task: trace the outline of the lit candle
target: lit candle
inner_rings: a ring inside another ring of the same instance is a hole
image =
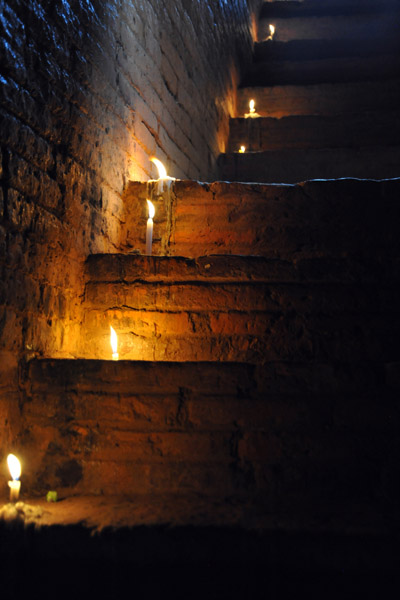
[[[275,32],[275,26],[273,24],[269,24],[269,29],[270,35],[265,39],[269,40],[273,40],[273,39]]]
[[[8,467],[13,481],[8,481],[8,485],[10,488],[10,502],[15,502],[18,500],[21,484],[19,480],[21,473],[21,464],[19,460],[15,455],[9,454],[7,458]]]
[[[117,335],[115,331],[111,325],[110,327],[110,340],[112,351],[112,359],[114,360],[118,360],[119,356],[118,351],[117,353],[118,347],[118,342]]]
[[[158,193],[163,193],[164,187],[164,183],[165,181],[169,187],[170,182],[175,180],[175,178],[168,176],[165,168],[162,162],[158,159],[154,157],[150,158],[150,159],[156,166],[158,170],[159,176],[160,177],[156,180],[151,180],[153,181],[157,181],[158,183]]]
[[[239,151],[239,153],[245,153],[246,148],[245,147],[244,145],[241,145]]]
[[[254,99],[251,99],[249,102],[249,113],[247,113],[245,114],[245,118],[254,118],[259,117],[259,115],[256,111],[255,113],[255,103]]]
[[[146,237],[146,254],[151,256],[152,252],[152,248],[153,226],[153,220],[155,213],[155,207],[151,201],[147,200],[148,206],[148,214],[149,214],[147,222]]]

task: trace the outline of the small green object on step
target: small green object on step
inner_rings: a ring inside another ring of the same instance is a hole
[[[47,502],[57,502],[58,496],[57,492],[55,491],[48,491],[46,496]]]

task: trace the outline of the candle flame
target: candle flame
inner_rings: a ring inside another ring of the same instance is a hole
[[[250,113],[254,113],[255,111],[255,103],[254,99],[251,99],[249,103],[249,107]]]
[[[117,335],[115,331],[111,325],[110,327],[110,340],[112,351],[113,354],[117,354],[118,350],[118,340]]]
[[[273,37],[275,33],[275,26],[273,24],[269,24],[270,38],[271,39],[273,39]]]
[[[155,214],[155,208],[153,204],[150,200],[147,200],[148,206],[148,217],[151,219],[153,219]]]
[[[150,159],[156,166],[158,170],[160,180],[161,179],[167,179],[167,173],[165,168],[162,162],[156,158],[154,157],[150,158]]]
[[[21,474],[21,464],[19,460],[15,455],[11,454],[9,454],[7,458],[7,462],[10,473],[13,480],[18,480]]]
[[[243,144],[241,147],[240,145],[239,153],[245,153],[246,148]]]

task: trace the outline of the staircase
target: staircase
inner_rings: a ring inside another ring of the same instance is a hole
[[[347,177],[382,179],[397,177],[399,173],[400,151],[399,137],[400,127],[399,99],[400,95],[400,8],[397,0],[376,1],[308,0],[301,2],[279,0],[263,4],[258,37],[263,41],[269,34],[269,23],[276,27],[274,38],[256,43],[253,66],[244,78],[239,92],[238,117],[232,120],[227,151],[220,159],[222,178],[232,181],[277,182],[292,183],[313,179],[329,179]],[[254,99],[259,118],[245,118],[250,99]],[[247,148],[246,154],[237,153],[242,144]]]
[[[233,118],[228,153],[220,158],[223,177],[235,183],[177,181],[160,193],[147,183],[130,182],[125,194],[126,213],[120,254],[88,256],[82,337],[76,360],[36,359],[26,367],[23,412],[30,430],[21,432],[21,443],[31,460],[25,477],[33,492],[56,488],[63,495],[85,494],[122,495],[137,505],[157,506],[157,523],[216,525],[272,531],[338,532],[344,535],[387,535],[398,515],[399,347],[400,180],[384,180],[399,175],[398,49],[395,35],[398,2],[305,1],[266,2],[261,13],[260,38],[271,21],[276,24],[276,38],[256,45],[254,64],[239,91],[239,113],[247,112],[248,98],[255,97],[259,119]],[[146,199],[152,195],[155,208],[153,256],[145,256]],[[111,361],[109,325],[119,334],[119,361]],[[242,155],[235,151],[241,143],[249,149]],[[334,181],[306,181],[315,177]],[[150,509],[147,523],[155,523]]]

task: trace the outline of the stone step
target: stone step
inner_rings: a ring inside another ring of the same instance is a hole
[[[361,112],[351,114],[322,116],[316,115],[282,117],[281,119],[263,117],[254,119],[246,118],[231,119],[228,152],[237,152],[241,145],[245,145],[247,151],[280,150],[294,148],[353,148],[358,149],[364,146],[379,146],[384,139],[386,146],[397,145],[400,138],[400,110],[394,110],[386,112],[379,111]]]
[[[294,183],[313,179],[366,178],[385,179],[395,178],[399,175],[400,153],[400,145],[390,147],[366,147],[357,149],[349,148],[288,149],[238,154],[221,154],[219,158],[220,175],[222,179],[239,182]]]
[[[271,17],[288,18],[310,16],[336,16],[340,15],[345,16],[368,14],[377,16],[381,13],[396,12],[399,7],[398,0],[361,0],[325,0],[286,0],[269,0],[262,5],[260,15],[260,19],[267,19]]]
[[[373,56],[368,58],[355,56],[334,58],[317,58],[310,60],[273,60],[262,62],[255,62],[246,73],[241,83],[241,87],[296,85],[302,86],[329,83],[345,83],[363,81],[381,81],[398,77],[400,70],[400,58],[398,53]]]
[[[237,116],[242,116],[249,112],[249,101],[254,98],[257,112],[262,116],[280,118],[285,116],[306,115],[335,115],[378,110],[385,111],[397,110],[400,104],[400,78],[380,81],[363,81],[343,83],[330,83],[310,85],[289,85],[277,86],[243,87],[238,90]]]
[[[254,62],[285,61],[292,60],[296,61],[334,58],[355,57],[375,57],[380,54],[396,54],[400,49],[400,41],[398,37],[395,38],[389,37],[382,38],[378,37],[374,39],[368,36],[369,38],[355,41],[354,39],[344,40],[307,39],[293,40],[287,42],[283,42],[272,40],[256,43],[254,47]]]
[[[324,14],[307,16],[293,15],[285,17],[264,17],[259,21],[258,30],[258,38],[260,42],[267,39],[270,35],[269,25],[273,24],[275,28],[274,41],[285,42],[302,39],[313,40],[343,40],[348,41],[352,40],[356,43],[360,40],[373,39],[377,38],[382,39],[388,38],[397,39],[400,20],[400,13],[399,9],[377,15],[365,14],[341,15],[328,15]]]
[[[313,358],[317,360],[352,358],[373,360],[389,355],[393,344],[392,331],[398,331],[396,314],[400,298],[391,285],[362,284],[360,280],[352,283],[279,281],[279,269],[283,268],[285,280],[296,267],[254,257],[206,257],[197,261],[186,260],[186,270],[182,258],[149,258],[106,255],[89,260],[89,271],[96,276],[86,284],[80,356],[101,359],[110,358],[110,324],[118,333],[120,359],[129,360],[185,361],[234,361],[260,363],[270,360],[283,360]],[[390,328],[385,326],[383,315],[393,314]],[[118,267],[122,259],[127,277],[121,277]],[[335,333],[332,337],[333,322]]]
[[[338,181],[313,181],[298,185],[269,185],[217,182],[209,184],[190,181],[175,181],[168,192],[152,196],[155,207],[153,254],[197,257],[211,254],[260,255],[292,261],[312,257],[346,257],[353,255],[373,257],[379,251],[384,256],[395,256],[400,242],[397,229],[400,207],[398,202],[400,181],[360,181],[351,179]],[[145,252],[147,209],[146,198],[151,197],[151,191],[145,183],[129,182],[124,197],[125,212],[121,229],[121,252]],[[285,162],[277,161],[271,170],[287,180],[294,159],[310,152],[292,150],[288,154],[268,152],[268,157],[281,156]],[[247,158],[265,157],[263,153],[238,155],[225,155],[226,175],[232,181],[240,174],[233,170],[239,165],[247,166]],[[252,169],[252,177],[269,176],[265,164],[260,170]],[[319,162],[322,151],[318,149],[316,157]],[[240,163],[238,158],[244,158],[246,162]]]
[[[378,513],[391,501],[394,489],[387,483],[396,461],[395,450],[399,423],[399,408],[395,395],[388,385],[383,364],[359,363],[268,363],[259,368],[248,364],[230,363],[169,363],[80,360],[34,360],[26,366],[26,397],[20,408],[23,418],[29,418],[29,433],[21,431],[19,445],[24,467],[24,493],[57,489],[60,497],[78,494],[122,495],[140,502],[140,497],[167,498],[174,494],[183,498],[197,494],[214,502],[232,500],[239,511],[254,510],[254,517],[267,516],[272,511],[283,518],[282,525],[288,526],[299,510],[308,523],[317,508],[322,523],[328,514],[335,515],[336,527],[346,525],[336,502],[346,502],[346,511],[360,513],[360,505]]]

